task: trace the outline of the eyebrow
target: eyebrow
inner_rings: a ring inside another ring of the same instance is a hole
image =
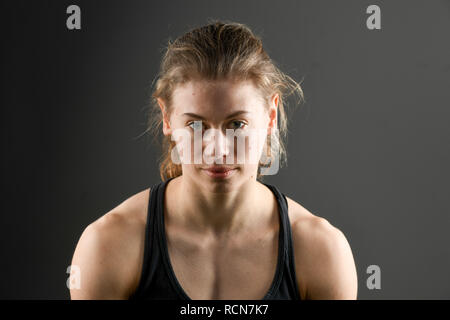
[[[238,111],[233,113],[226,117],[226,119],[227,119],[243,114],[247,114],[251,112],[244,110],[240,110]],[[184,116],[188,116],[205,120],[205,118],[197,114],[193,113],[183,113],[182,115]]]

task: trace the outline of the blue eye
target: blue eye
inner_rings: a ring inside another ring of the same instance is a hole
[[[245,122],[236,120],[231,122],[233,125],[234,126],[238,126],[233,129],[242,129],[246,124]]]
[[[202,130],[203,125],[202,122],[203,121],[194,121],[192,122],[191,122],[187,125],[189,126],[194,130]]]

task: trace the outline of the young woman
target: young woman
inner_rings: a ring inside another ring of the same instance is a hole
[[[286,132],[287,121],[283,103],[286,94],[296,92],[303,98],[302,88],[297,83],[278,69],[264,51],[261,41],[246,25],[216,21],[205,26],[192,30],[169,44],[163,59],[159,76],[153,95],[154,103],[149,125],[156,137],[161,130],[164,135],[164,152],[160,167],[162,181],[134,195],[86,227],[76,247],[72,263],[80,268],[81,287],[70,290],[73,299],[357,299],[357,274],[350,246],[342,232],[324,219],[311,213],[295,201],[281,193],[277,187],[262,182],[263,161],[249,162],[246,154],[243,161],[226,162],[227,157],[239,158],[225,133],[229,129],[245,133],[263,129],[266,134],[262,149],[246,141],[245,152],[259,155],[270,146],[277,146],[284,160],[285,151],[282,139]],[[171,138],[178,129],[191,133],[191,139],[199,129],[204,138],[209,128],[215,132],[214,148],[209,148],[203,140],[198,148],[187,148]],[[189,161],[195,158],[196,152],[213,157],[213,163]],[[267,156],[271,165],[278,160],[273,152]],[[183,159],[181,163],[175,161],[173,155]],[[279,129],[280,135],[272,134]]]

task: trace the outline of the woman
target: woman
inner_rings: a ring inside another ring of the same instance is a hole
[[[149,127],[157,136],[161,123],[164,136],[164,157],[160,167],[162,181],[134,195],[89,225],[84,231],[77,245],[72,263],[80,268],[81,288],[71,288],[71,299],[357,299],[357,276],[351,249],[343,233],[324,219],[313,214],[272,186],[261,181],[263,170],[277,169],[277,155],[286,156],[282,139],[286,132],[286,115],[282,103],[287,93],[297,92],[302,97],[301,87],[276,67],[263,49],[261,41],[244,24],[216,22],[192,30],[168,45],[153,95],[154,101]],[[245,157],[239,156],[235,137],[226,136],[225,132],[251,133],[264,131],[264,143],[257,145],[246,136],[244,145]],[[179,140],[172,138],[181,131],[190,133]],[[271,149],[266,156],[269,161],[262,161],[263,150]],[[205,139],[208,131],[214,133],[214,140]],[[249,155],[256,155],[258,161],[251,163]],[[213,141],[214,148],[209,148],[207,141]],[[230,156],[235,156],[233,162],[227,162]],[[201,162],[195,161],[200,153]]]

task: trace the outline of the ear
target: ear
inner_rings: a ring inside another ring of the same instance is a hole
[[[167,114],[166,109],[167,111],[166,106],[164,102],[161,98],[157,98],[157,101],[160,108],[161,109],[163,125],[163,134],[167,136],[167,135],[171,135],[172,131],[170,124],[170,120]]]
[[[274,93],[270,99],[269,108],[269,113],[268,111],[269,117],[268,134],[270,134],[272,129],[276,129],[277,127],[277,115],[278,111],[279,95],[278,93]]]

